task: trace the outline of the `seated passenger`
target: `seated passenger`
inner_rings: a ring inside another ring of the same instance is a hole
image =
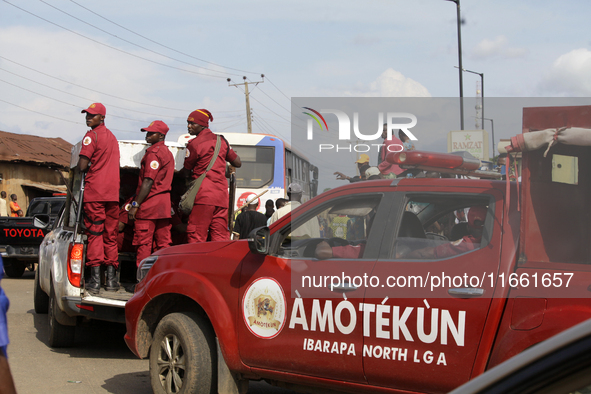
[[[357,245],[352,245],[338,246],[332,247],[325,241],[321,241],[316,247],[315,254],[316,258],[321,259],[321,260],[334,258],[353,259],[362,258],[366,243],[362,243]]]
[[[456,241],[449,242],[435,247],[429,247],[416,250],[402,257],[412,259],[438,259],[452,256],[474,250],[479,248],[482,235],[483,227],[488,209],[484,206],[475,206],[470,208],[468,215],[468,230],[469,234]]]

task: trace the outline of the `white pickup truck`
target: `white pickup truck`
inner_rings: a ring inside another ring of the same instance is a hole
[[[39,248],[39,264],[35,275],[34,294],[35,313],[49,315],[49,346],[54,347],[67,347],[73,345],[76,326],[84,319],[96,319],[124,323],[125,319],[124,307],[126,302],[133,294],[124,288],[136,282],[136,260],[135,253],[120,253],[118,275],[122,286],[118,292],[108,292],[101,288],[99,295],[92,295],[85,290],[85,264],[86,238],[82,226],[83,219],[78,210],[83,194],[81,190],[81,175],[76,166],[78,161],[81,143],[77,143],[72,149],[67,201],[53,230],[46,235]],[[125,190],[133,194],[137,185],[140,163],[148,144],[142,141],[119,141],[121,179],[127,183],[121,185],[121,192]],[[185,145],[174,142],[166,142],[175,159],[175,172],[182,168],[185,155]]]

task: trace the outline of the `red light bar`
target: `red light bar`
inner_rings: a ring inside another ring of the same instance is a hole
[[[389,163],[399,165],[405,168],[429,167],[429,168],[445,170],[446,169],[457,170],[474,171],[480,169],[480,160],[473,158],[465,158],[461,156],[452,154],[438,153],[418,151],[403,151],[401,152],[394,152],[387,155],[386,159]]]
[[[94,307],[92,306],[79,304],[75,304],[78,308],[86,310],[93,312],[94,312]]]

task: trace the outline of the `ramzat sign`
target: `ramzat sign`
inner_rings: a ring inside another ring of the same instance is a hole
[[[415,115],[408,113],[404,113],[390,112],[386,113],[385,122],[383,112],[378,113],[378,129],[375,133],[365,134],[360,131],[359,126],[359,112],[353,112],[353,132],[355,137],[352,139],[357,139],[367,141],[372,141],[381,137],[383,132],[383,125],[387,125],[387,139],[391,139],[393,134],[393,130],[401,130],[408,136],[410,140],[416,141],[417,139],[409,129],[413,127],[417,124],[417,119]],[[328,131],[328,126],[326,121],[322,114],[333,114],[337,117],[338,123],[338,130],[339,140],[351,140],[351,122],[349,116],[343,111],[332,109],[322,109],[318,111],[308,107],[303,107],[311,112],[302,112],[312,118],[307,120],[307,140],[313,140],[313,120],[319,125],[320,129]],[[402,119],[410,120],[410,122],[394,122]]]

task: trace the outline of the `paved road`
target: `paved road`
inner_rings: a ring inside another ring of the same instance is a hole
[[[10,343],[8,350],[9,361],[18,393],[23,394],[52,393],[80,393],[147,394],[152,393],[149,378],[149,366],[147,360],[139,360],[128,349],[123,339],[125,329],[123,325],[100,322],[94,322],[76,330],[76,347],[68,349],[52,349],[47,346],[48,328],[47,315],[37,315],[33,308],[33,283],[34,273],[26,271],[23,277],[18,279],[4,278],[0,284],[10,299],[10,308],[8,314],[8,320]],[[285,394],[293,392],[275,388],[265,383],[257,382],[250,384],[249,393],[266,393]]]

